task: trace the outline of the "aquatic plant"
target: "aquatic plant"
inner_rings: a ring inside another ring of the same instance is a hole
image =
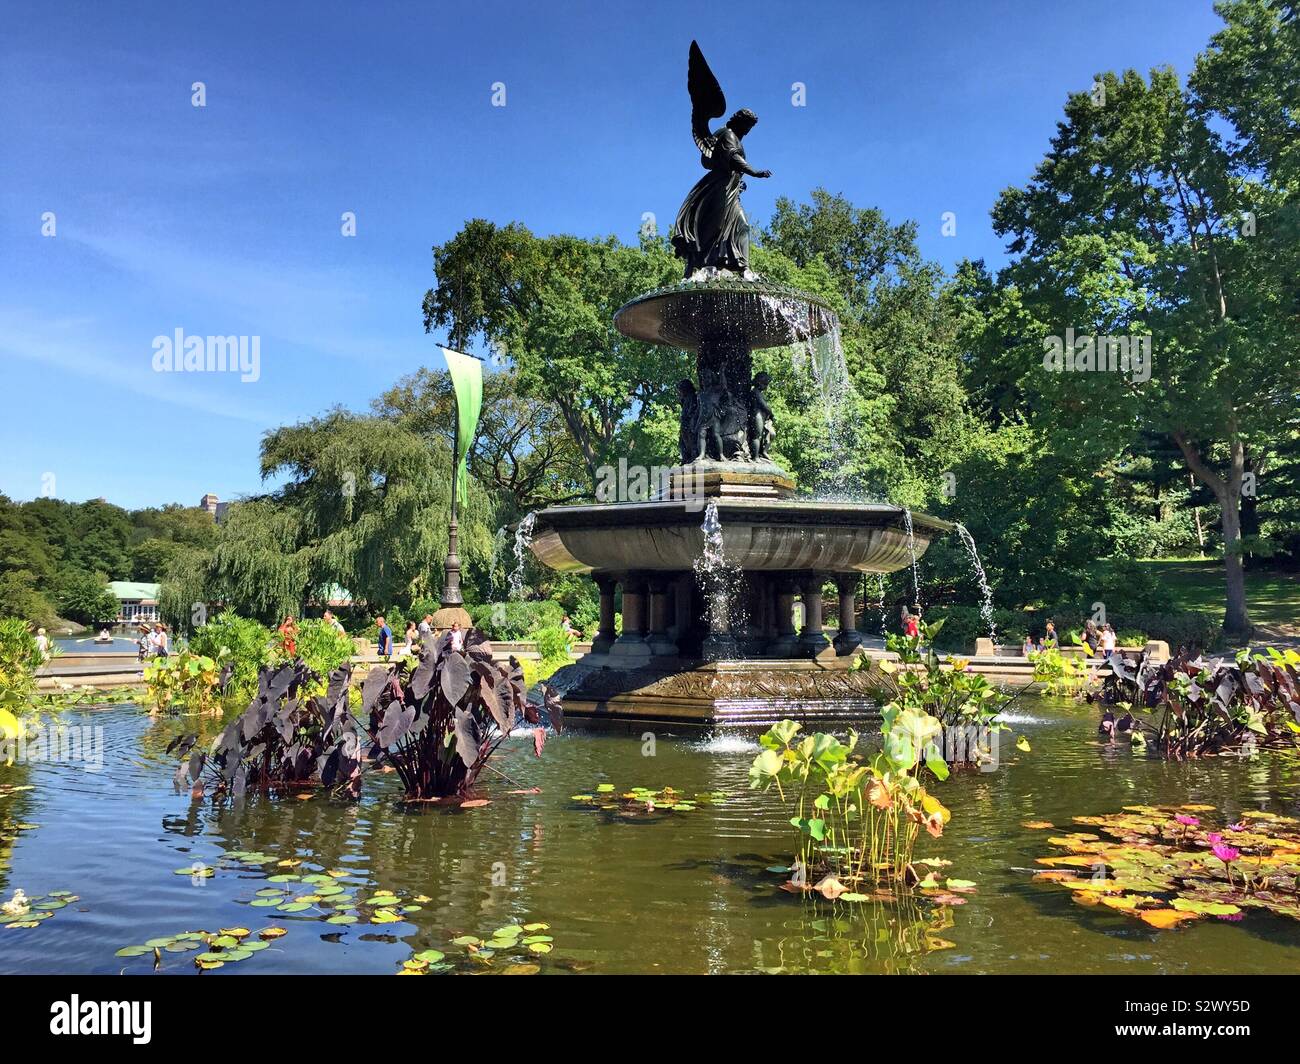
[[[876,696],[883,702],[933,717],[944,730],[960,729],[976,741],[938,743],[937,747],[945,759],[952,762],[985,760],[989,755],[989,747],[995,733],[1006,729],[997,719],[1023,692],[1007,693],[993,685],[982,675],[968,670],[968,660],[953,656],[940,657],[933,648],[935,638],[943,627],[943,621],[932,624],[920,623],[918,636],[889,635],[886,648],[898,657],[897,663],[889,659],[858,658],[852,668],[872,671]]]
[[[1063,654],[1059,647],[1046,647],[1042,650],[1031,652],[1028,657],[1033,667],[1033,680],[1042,686],[1044,692],[1053,696],[1066,697],[1078,695],[1087,688],[1090,667],[1081,656]],[[1078,644],[1079,638],[1077,634],[1073,637]]]
[[[1300,921],[1300,819],[1250,809],[1241,814],[1241,821],[1212,831],[1197,814],[1215,811],[1207,805],[1159,806],[1133,805],[1116,814],[1074,817],[1074,823],[1096,830],[1064,833],[1047,841],[1066,855],[1037,858],[1048,870],[1036,873],[1034,879],[1072,892],[1075,901],[1086,906],[1109,908],[1159,929],[1167,928],[1208,917],[1235,920],[1251,909],[1265,910]]]
[[[796,810],[789,822],[800,831],[800,850],[791,884],[796,887],[851,894],[864,893],[856,888],[882,884],[891,889],[914,886],[920,879],[913,866],[913,850],[922,827],[932,836],[940,836],[951,814],[921,781],[924,772],[941,781],[950,773],[939,747],[943,727],[937,718],[917,708],[892,702],[882,709],[882,748],[866,762],[855,752],[859,734],[850,730],[846,743],[821,731],[799,739],[800,724],[786,719],[769,729],[759,740],[763,748],[750,768],[750,788],[776,788],[783,802]]]
[[[373,667],[362,686],[362,711],[369,715],[370,761],[391,764],[401,779],[408,799],[419,800],[466,796],[495,751],[507,739],[520,719],[534,726],[534,751],[539,757],[546,737],[538,707],[526,699],[522,669],[513,657],[507,666],[494,661],[490,642],[481,633],[471,630],[464,638],[463,650],[453,650],[448,633],[421,648],[413,667],[403,663]],[[544,706],[556,731],[563,728],[561,704],[551,689],[543,687]]]
[[[225,610],[195,630],[188,641],[189,650],[221,661],[230,670],[223,678],[222,689],[228,695],[243,698],[251,697],[256,690],[259,672],[263,667],[272,663],[270,650],[272,638],[270,630],[256,621],[239,615],[231,610]]]
[[[363,923],[381,925],[401,923],[409,914],[420,911],[431,899],[428,895],[402,896],[391,890],[346,881],[355,874],[339,869],[300,873],[288,870],[302,865],[302,860],[285,859],[275,862],[275,868],[284,869],[268,877],[266,886],[258,890],[248,904],[257,908],[274,908],[283,913],[318,918],[328,924],[342,927]]]
[[[218,660],[186,649],[175,655],[150,659],[144,666],[143,677],[149,698],[157,711],[166,711],[178,703],[190,712],[211,712],[216,705],[221,672]]]
[[[467,957],[479,965],[492,967],[496,961],[504,959],[507,963],[495,969],[500,975],[536,975],[541,969],[536,960],[553,952],[555,939],[547,933],[551,926],[546,922],[512,923],[498,928],[486,939],[464,934],[452,940],[452,945],[465,948]],[[410,961],[405,962],[399,974],[427,974],[432,971],[449,971],[453,966],[437,964],[444,955],[436,950],[416,953]]]
[[[668,786],[655,790],[639,786],[620,792],[613,783],[601,783],[590,792],[571,795],[571,799],[582,808],[597,810],[619,819],[663,819],[673,814],[691,812],[700,805],[719,804],[726,800],[725,792],[718,791],[689,794]]]
[[[321,785],[343,789],[354,796],[360,792],[363,733],[349,706],[350,663],[331,673],[325,696],[308,696],[305,689],[318,678],[300,660],[260,669],[257,694],[246,710],[228,724],[206,752],[194,749],[198,737],[192,734],[176,737],[166,750],[185,758],[176,772],[176,786],[188,781],[196,798],[205,794],[241,796],[248,789],[267,791],[274,789]]]
[[[0,918],[5,929],[29,929],[38,927],[44,921],[53,917],[57,911],[72,903],[80,900],[79,896],[65,890],[56,890],[43,895],[26,895],[22,889],[16,889],[12,898],[0,905]]]
[[[1083,696],[1106,707],[1098,729],[1110,739],[1126,738],[1136,746],[1147,746],[1169,759],[1185,759],[1269,747],[1295,747],[1300,733],[1300,653],[1290,648],[1284,653],[1269,649],[1267,656],[1240,652],[1235,660],[1192,658],[1183,653],[1166,662],[1153,662],[1144,655],[1135,664],[1118,657],[1112,658],[1109,671],[1087,687]]]
[[[229,963],[245,961],[269,947],[271,943],[287,934],[285,929],[272,926],[255,932],[243,927],[224,928],[216,932],[199,930],[152,938],[143,944],[124,947],[115,952],[115,956],[129,959],[151,957],[155,970],[164,968],[164,954],[182,954],[200,951],[193,959],[194,966],[201,971],[218,969]]]

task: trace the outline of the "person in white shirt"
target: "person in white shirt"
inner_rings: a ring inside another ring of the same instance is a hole
[[[459,652],[463,652],[465,633],[461,629],[458,622],[453,622],[450,631],[450,649]]]
[[[1108,664],[1115,653],[1117,645],[1117,639],[1115,631],[1108,622],[1103,628],[1101,638],[1101,646],[1104,658]]]
[[[50,642],[43,627],[37,630],[35,641],[42,661],[48,661],[50,657],[49,646],[50,648]]]

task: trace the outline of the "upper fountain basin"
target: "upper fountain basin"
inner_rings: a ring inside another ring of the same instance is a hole
[[[912,555],[902,508],[881,504],[795,500],[719,499],[717,504],[727,564],[745,571],[893,572],[911,565]],[[634,503],[562,506],[548,508],[538,514],[531,548],[540,561],[555,570],[571,572],[688,571],[704,552],[703,504],[695,500]],[[933,538],[954,528],[950,523],[926,515],[913,514],[915,556],[921,557]]]
[[[813,294],[758,278],[746,279],[733,273],[721,272],[699,280],[690,279],[646,293],[628,302],[614,314],[614,323],[621,333],[632,338],[696,352],[703,342],[725,339],[744,342],[748,350],[785,346],[822,335],[839,325],[836,314],[825,301]]]

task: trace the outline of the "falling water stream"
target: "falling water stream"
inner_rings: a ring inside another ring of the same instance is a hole
[[[501,574],[501,559],[507,545],[509,538],[506,526],[500,526],[494,535],[492,549],[489,561],[489,585],[491,597],[496,598],[499,578]]]
[[[725,648],[714,648],[715,652],[722,649],[724,657],[739,657],[741,652],[730,634],[745,626],[739,594],[742,588],[743,572],[728,562],[725,555],[723,533],[716,500],[709,500],[702,525],[704,545],[701,554],[694,560],[693,567],[697,583],[707,603],[709,628],[711,633],[727,633]]]
[[[510,576],[510,587],[509,594],[511,599],[522,599],[525,592],[525,563],[526,553],[531,545],[536,519],[536,512],[529,512],[520,521],[516,530],[514,548],[516,567]]]
[[[913,591],[913,605],[919,611],[921,604],[921,599],[919,591],[919,574],[912,516],[910,509],[904,506],[903,514],[910,556],[910,561]]]
[[[987,580],[984,568],[979,558],[973,538],[965,526],[959,522],[955,526],[961,540],[969,555],[974,573],[980,588],[981,596],[980,614],[990,638],[996,641],[996,630],[993,618],[993,597],[991,588]]]

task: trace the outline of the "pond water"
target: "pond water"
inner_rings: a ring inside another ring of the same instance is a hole
[[[1036,856],[1054,856],[1045,832],[1024,828],[1023,820],[1045,820],[1069,831],[1072,816],[1109,813],[1131,804],[1204,803],[1233,818],[1246,809],[1300,813],[1300,763],[1279,755],[1172,765],[1097,744],[1090,708],[1030,698],[1011,719],[1033,748],[1024,754],[1006,742],[997,772],[958,774],[938,788],[954,817],[943,839],[923,838],[918,853],[951,859],[951,874],[979,884],[961,907],[816,904],[781,891],[766,866],[789,862],[792,833],[774,796],[748,791],[747,770],[757,748],[752,733],[704,738],[658,732],[654,757],[645,757],[641,737],[572,732],[549,738],[541,761],[532,759],[530,739],[515,739],[497,767],[541,794],[507,796],[510,785],[485,774],[487,806],[464,811],[428,806],[404,812],[394,777],[372,775],[358,804],[323,798],[248,799],[242,806],[219,806],[174,791],[167,741],[188,727],[180,717],[153,721],[132,707],[66,712],[65,724],[103,729],[103,770],[49,762],[0,766],[0,889],[33,895],[68,890],[79,898],[33,929],[0,929],[0,972],[148,973],[154,957],[118,958],[115,950],[188,931],[278,925],[288,933],[245,961],[204,974],[395,972],[414,951],[434,948],[463,971],[474,967],[456,936],[487,937],[502,925],[545,922],[554,952],[532,959],[546,972],[1300,972],[1300,922],[1257,911],[1234,923],[1210,919],[1164,932],[1072,902],[1069,892],[1029,881]],[[315,907],[293,913],[251,904],[262,890],[310,891],[305,885],[267,883],[270,876],[324,872],[361,900],[387,889],[420,906],[397,924],[330,925]],[[626,820],[571,800],[603,784],[724,793],[725,800],[654,820]],[[193,953],[162,952],[163,970],[196,976]],[[255,865],[222,856],[251,850],[268,861]],[[210,877],[176,874],[197,863],[216,868]]]
[[[110,642],[97,643],[94,635],[79,637],[56,637],[51,642],[64,654],[113,653],[135,653],[138,649],[137,638],[114,634]]]

